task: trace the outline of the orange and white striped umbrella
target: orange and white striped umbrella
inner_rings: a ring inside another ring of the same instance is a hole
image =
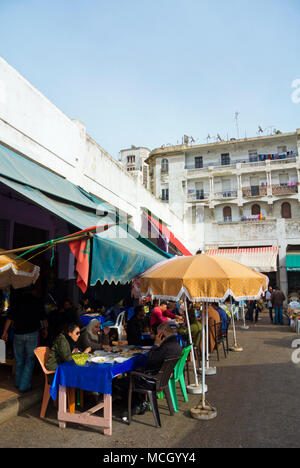
[[[15,289],[26,287],[36,282],[39,276],[40,271],[39,267],[27,261],[22,258],[16,258],[17,256],[13,254],[1,255],[1,248],[0,250],[0,289],[5,288],[3,287],[11,286]]]
[[[140,285],[142,294],[149,295],[153,297],[177,301],[184,295],[192,301],[206,302],[224,300],[231,295],[236,301],[256,299],[260,297],[268,288],[268,277],[236,262],[222,257],[214,257],[203,254],[200,255],[177,257],[163,263],[142,274],[140,278]]]

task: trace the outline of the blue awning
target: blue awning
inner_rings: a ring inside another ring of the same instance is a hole
[[[91,284],[93,287],[97,282],[104,283],[105,281],[124,284],[129,282],[147,269],[159,262],[171,257],[171,255],[163,253],[161,254],[155,252],[137,239],[133,238],[128,232],[128,238],[105,239],[103,235],[109,235],[110,229],[103,234],[94,236],[92,261]]]

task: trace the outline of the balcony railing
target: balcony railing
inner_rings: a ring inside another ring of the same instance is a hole
[[[291,195],[297,193],[298,193],[298,185],[296,184],[291,185],[285,184],[280,184],[278,185],[272,185],[272,194],[275,195]]]
[[[216,199],[225,198],[236,198],[237,196],[237,192],[236,190],[226,191],[215,193],[214,196]]]
[[[274,159],[268,159],[262,160],[257,157],[257,160],[251,159],[247,157],[240,159],[235,160],[231,160],[230,164],[226,165],[222,165],[219,161],[217,162],[204,163],[202,167],[196,167],[195,164],[186,164],[185,167],[186,170],[207,170],[211,167],[222,169],[220,168],[227,169],[235,169],[237,164],[242,164],[246,166],[252,167],[259,166],[264,166],[269,160],[271,164],[290,163],[295,162],[297,157],[298,157],[298,153],[294,151],[280,155]]]
[[[267,194],[267,186],[251,186],[249,187],[245,187],[242,189],[243,197],[247,198],[252,197],[266,196]]]
[[[205,193],[204,191],[194,191],[196,192],[188,193],[187,197],[187,201],[191,202],[194,201],[198,201],[205,200],[209,199],[209,193]]]

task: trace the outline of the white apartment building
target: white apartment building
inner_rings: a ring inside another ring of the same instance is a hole
[[[172,210],[182,217],[189,228],[188,237],[197,241],[201,250],[235,249],[226,253],[236,260],[241,248],[247,249],[246,254],[251,265],[250,257],[260,252],[260,264],[256,268],[269,274],[272,284],[278,284],[285,292],[300,288],[300,274],[295,266],[287,269],[290,252],[300,251],[300,195],[299,191],[300,175],[300,128],[294,132],[277,134],[191,146],[183,145],[158,148],[152,151],[146,161],[149,165],[151,190],[154,195],[169,205]],[[274,252],[278,253],[278,257],[274,263]]]

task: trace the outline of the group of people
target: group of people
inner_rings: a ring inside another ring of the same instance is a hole
[[[113,344],[138,346],[143,345],[152,346],[146,370],[157,370],[165,355],[162,350],[167,349],[167,355],[174,353],[180,355],[180,345],[176,335],[181,335],[183,346],[190,344],[189,340],[188,327],[184,303],[154,301],[150,308],[145,308],[143,304],[135,306],[133,315],[128,321],[125,314],[124,325],[124,338],[120,340],[116,330],[109,328],[114,324],[121,311],[125,310],[120,302],[108,309],[100,305],[92,305],[88,298],[84,298],[76,308],[70,300],[65,300],[62,306],[47,316],[43,302],[37,297],[33,287],[22,291],[16,291],[12,296],[7,317],[1,338],[7,342],[9,328],[13,323],[14,331],[15,384],[21,393],[30,390],[35,359],[34,350],[37,346],[45,344],[49,346],[50,352],[46,366],[49,371],[55,370],[59,364],[71,360],[73,352],[80,352],[87,353],[102,349],[110,351]],[[209,352],[213,352],[216,344],[215,340],[214,323],[220,323],[223,335],[227,332],[230,321],[230,301],[224,304],[212,303],[208,308],[209,342]],[[273,308],[275,312],[275,324],[283,322],[282,314],[284,295],[277,287],[273,292],[271,286],[263,299],[250,304],[250,321],[254,311],[258,320],[258,308],[267,306],[270,312],[270,319],[273,323]],[[193,345],[201,348],[202,325],[201,316],[197,314],[193,304],[188,305],[188,315]],[[102,324],[94,317],[86,327],[81,321],[82,315],[95,312],[103,317]],[[161,346],[166,342],[169,346]]]
[[[269,311],[270,322],[276,325],[283,325],[283,305],[286,298],[283,292],[277,286],[273,289],[270,285],[268,291],[259,299],[254,301],[250,301],[248,307],[248,313],[247,317],[249,321],[253,321],[257,322],[259,317],[259,313],[263,311],[264,309],[268,309]],[[274,316],[272,315],[274,310]],[[255,312],[255,317],[253,316]]]

